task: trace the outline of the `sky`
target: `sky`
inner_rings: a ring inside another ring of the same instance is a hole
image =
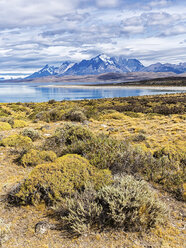
[[[71,0],[0,0],[0,77],[7,74],[18,75],[25,74],[29,74],[41,68],[46,64],[57,65],[66,60],[79,61],[83,59],[88,59],[102,53],[112,56],[119,55],[123,55],[127,58],[134,58],[138,59],[146,66],[150,64],[158,62],[165,63],[173,63],[186,62],[186,0]]]

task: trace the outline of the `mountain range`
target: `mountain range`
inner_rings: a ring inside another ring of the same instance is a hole
[[[110,57],[104,54],[101,54],[89,60],[83,60],[77,63],[70,61],[65,61],[58,67],[46,65],[40,70],[27,77],[27,79],[42,78],[40,77],[55,76],[57,77],[66,76],[95,75],[112,72],[117,73],[142,72],[172,72],[177,74],[186,73],[186,63],[172,64],[167,63],[163,64],[159,63],[153,64],[146,67],[137,59],[127,59],[123,56],[118,56]]]

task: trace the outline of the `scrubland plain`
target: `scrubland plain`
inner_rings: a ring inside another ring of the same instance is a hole
[[[135,248],[144,247],[162,248],[169,247],[176,248],[184,246],[184,235],[186,188],[185,179],[186,147],[186,115],[185,111],[186,101],[186,94],[167,95],[91,100],[58,102],[54,100],[44,103],[20,103],[0,104],[0,246],[5,247],[101,247],[131,247]]]

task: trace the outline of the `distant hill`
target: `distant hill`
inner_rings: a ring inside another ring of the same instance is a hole
[[[172,64],[166,63],[167,64],[156,63],[142,69],[144,70],[141,71],[150,72],[173,72],[177,74],[185,73],[186,71],[186,63],[181,63],[177,65],[176,64]]]

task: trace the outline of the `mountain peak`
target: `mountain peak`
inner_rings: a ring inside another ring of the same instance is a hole
[[[100,54],[94,57],[89,60],[83,60],[78,63],[76,63],[69,61],[63,61],[59,67],[51,66],[47,64],[40,70],[29,76],[28,78],[44,77],[49,76],[53,76],[76,75],[93,75],[105,73],[118,73],[137,72],[141,71],[150,72],[173,72],[178,74],[186,72],[186,63],[181,63],[177,65],[166,63],[167,64],[156,63],[152,65],[146,67],[138,60],[134,58],[126,58],[124,55],[114,56],[111,57],[105,54]]]

